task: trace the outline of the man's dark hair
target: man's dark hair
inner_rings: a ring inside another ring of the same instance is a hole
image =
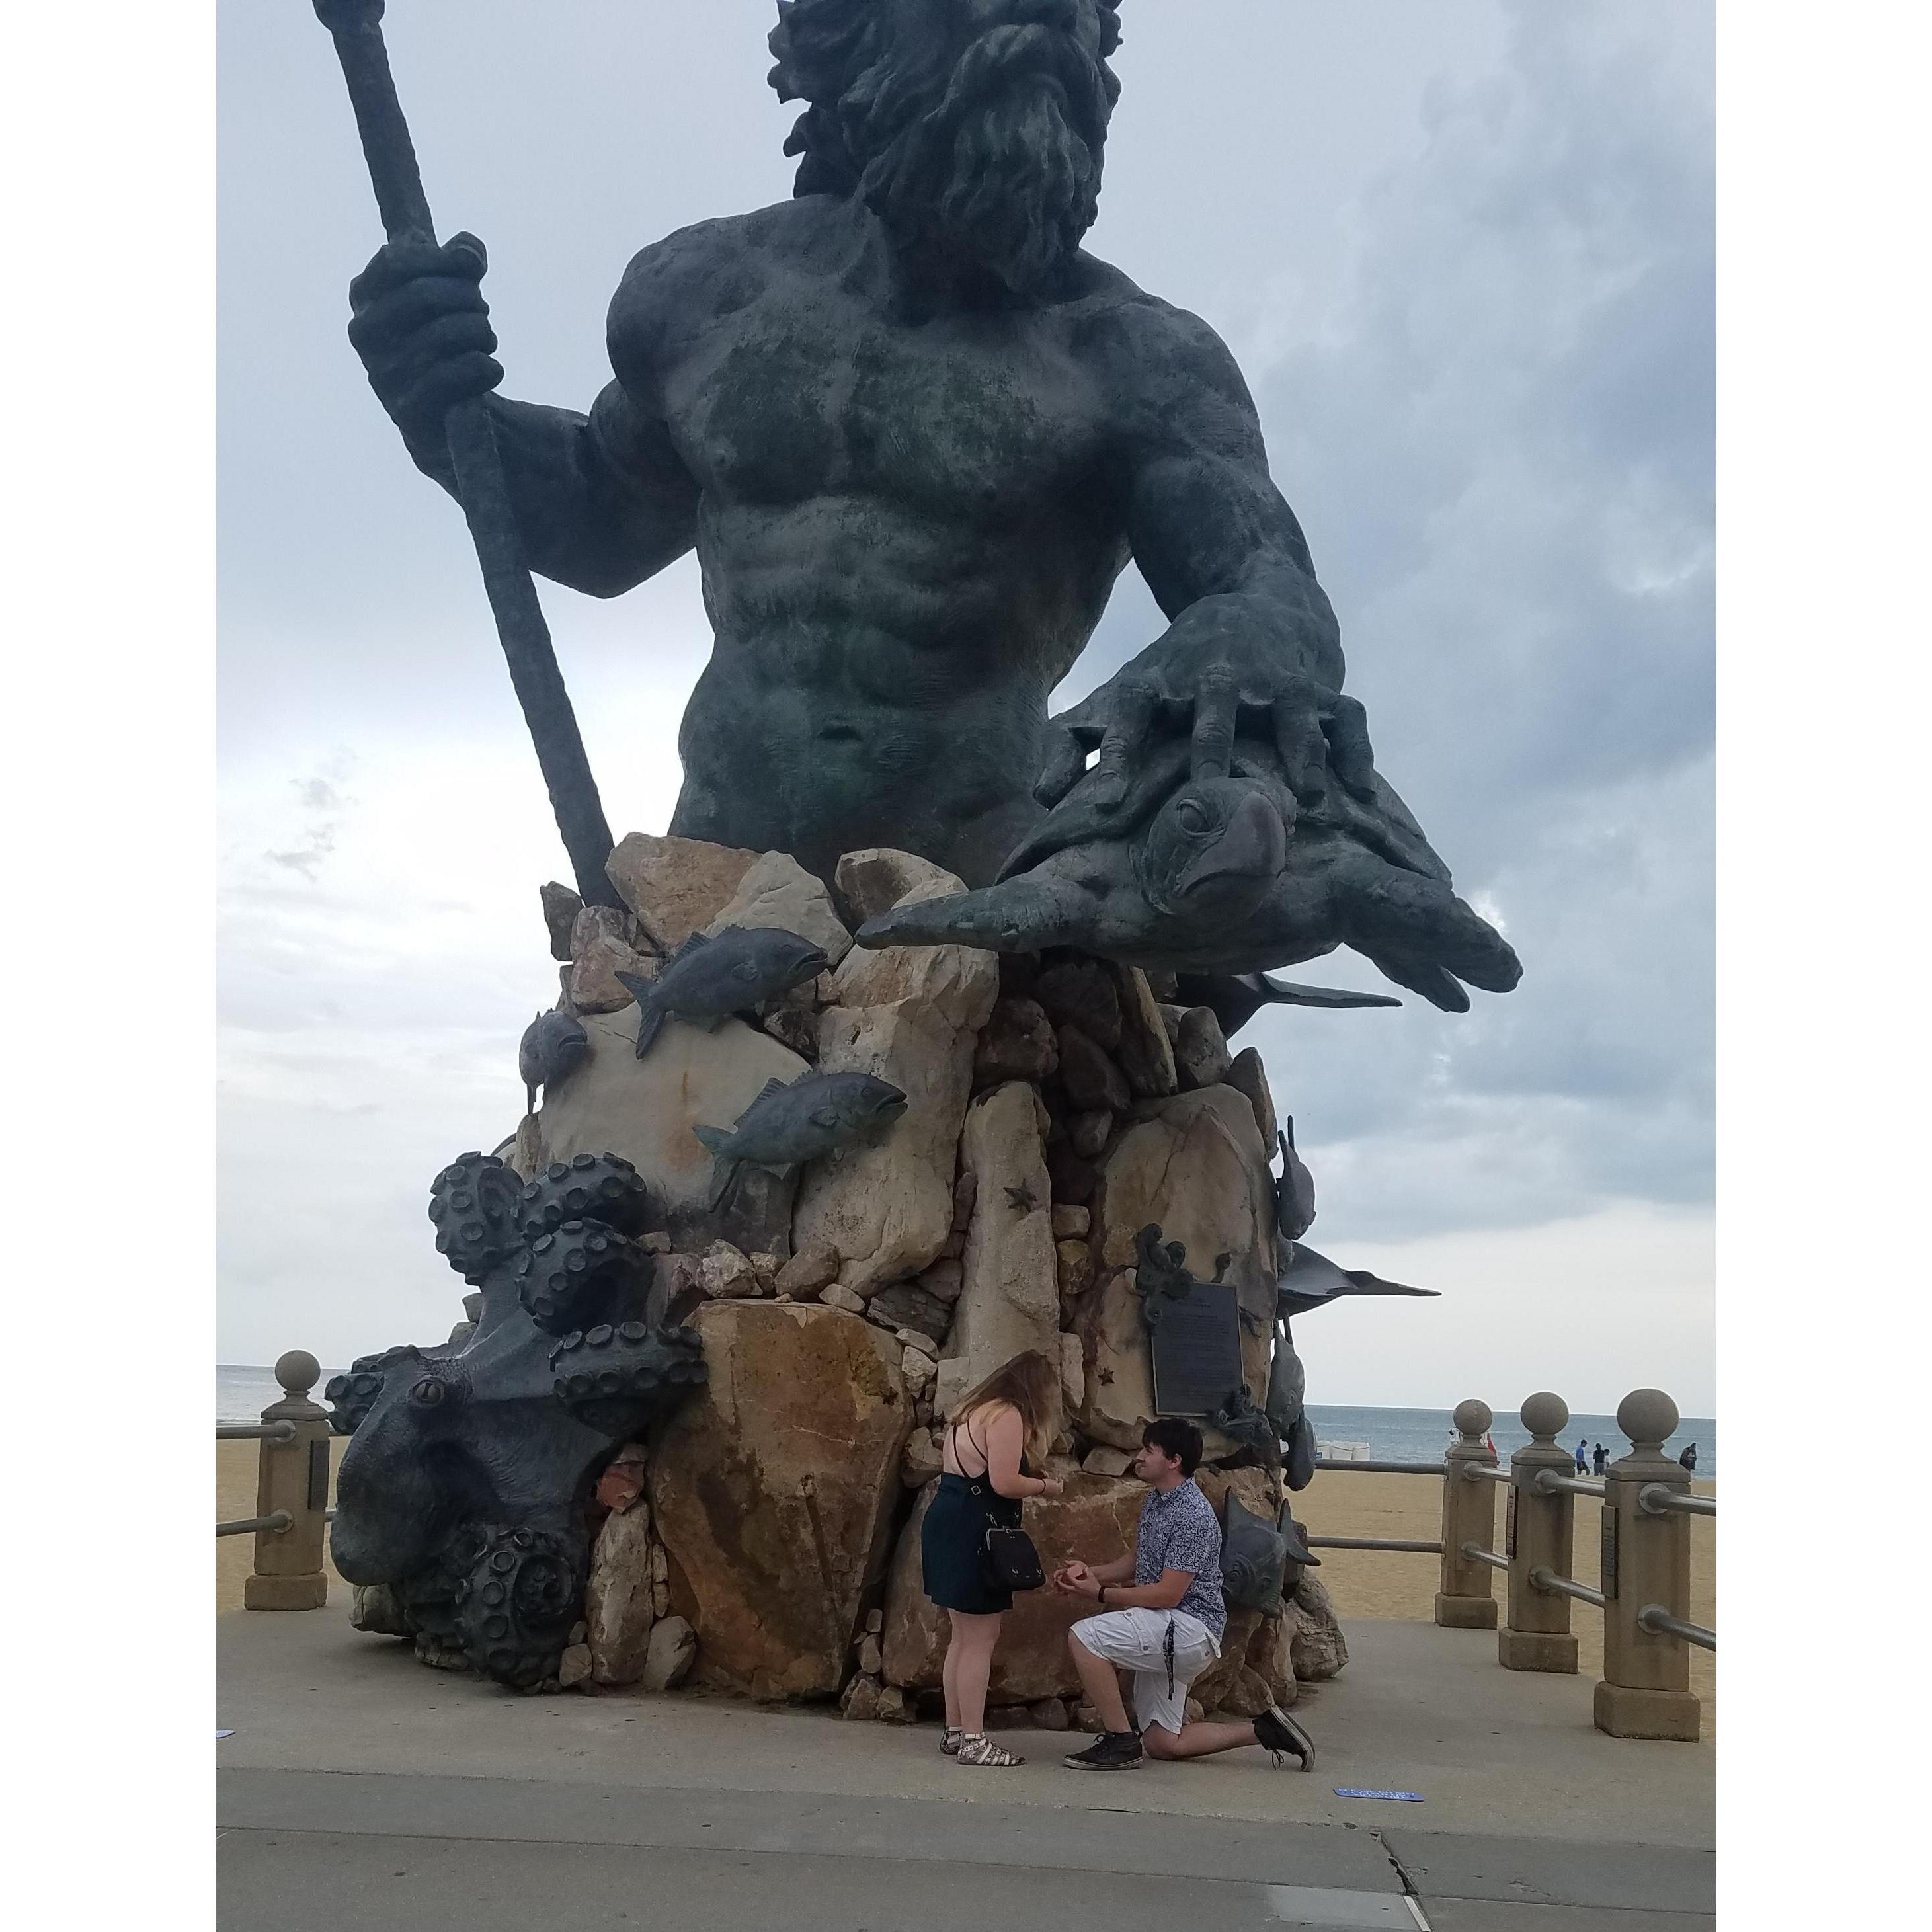
[[[1153,1447],[1179,1461],[1184,1476],[1191,1477],[1198,1468],[1204,1450],[1201,1430],[1192,1423],[1180,1418],[1158,1418],[1144,1426],[1143,1445]]]

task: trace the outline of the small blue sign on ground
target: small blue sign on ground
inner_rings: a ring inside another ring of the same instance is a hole
[[[1356,1787],[1335,1787],[1335,1796],[1345,1798],[1415,1802],[1424,1802],[1422,1794],[1409,1791]]]

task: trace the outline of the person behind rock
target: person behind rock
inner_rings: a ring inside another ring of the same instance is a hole
[[[1682,1466],[1688,1472],[1694,1472],[1696,1465],[1697,1456],[1696,1445],[1694,1442],[1688,1444],[1678,1459]]]
[[[1062,1592],[1093,1599],[1101,1612],[1076,1623],[1069,1632],[1070,1652],[1088,1697],[1105,1729],[1094,1744],[1063,1760],[1074,1768],[1133,1768],[1150,1755],[1162,1760],[1196,1757],[1257,1744],[1270,1750],[1278,1765],[1286,1754],[1311,1768],[1315,1749],[1306,1732],[1272,1704],[1254,1720],[1238,1723],[1186,1722],[1184,1711],[1190,1685],[1216,1658],[1226,1617],[1221,1592],[1220,1526],[1212,1506],[1192,1479],[1204,1448],[1199,1430],[1191,1422],[1168,1417],[1148,1424],[1133,1471],[1151,1490],[1142,1507],[1132,1555],[1097,1567],[1074,1561],[1055,1572],[1052,1582]],[[1133,1673],[1135,1722],[1129,1722],[1116,1670]]]
[[[959,1400],[946,1433],[939,1484],[924,1519],[922,1537],[923,1586],[927,1598],[949,1613],[951,1628],[943,1673],[946,1711],[940,1749],[964,1765],[1005,1768],[1024,1762],[984,1735],[985,1708],[993,1657],[1012,1592],[990,1582],[986,1565],[985,1536],[989,1526],[1018,1528],[1023,1498],[1061,1494],[1062,1482],[1024,1473],[1024,1461],[1042,1462],[1053,1428],[1060,1388],[1058,1368],[1036,1351],[1018,1355]]]

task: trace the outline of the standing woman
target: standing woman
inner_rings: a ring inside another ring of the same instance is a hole
[[[983,1556],[988,1527],[1018,1528],[1023,1498],[1061,1494],[1061,1481],[1024,1473],[1023,1462],[1043,1463],[1060,1397],[1059,1370],[1041,1353],[1030,1350],[1016,1357],[959,1401],[946,1434],[938,1487],[925,1517],[921,1540],[924,1588],[929,1599],[949,1612],[952,1628],[943,1672],[946,1712],[941,1750],[968,1765],[1007,1768],[1024,1762],[984,1735],[985,1708],[994,1652],[1012,1593],[990,1581]]]

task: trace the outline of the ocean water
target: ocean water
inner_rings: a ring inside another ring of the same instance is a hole
[[[1375,1460],[1438,1460],[1454,1433],[1450,1410],[1310,1405],[1306,1408],[1318,1441],[1367,1442]],[[1591,1450],[1600,1442],[1613,1460],[1628,1451],[1629,1444],[1616,1426],[1614,1415],[1574,1414],[1559,1439],[1563,1447],[1574,1450],[1580,1436]],[[1702,1479],[1715,1477],[1715,1422],[1708,1418],[1684,1418],[1665,1448],[1675,1457],[1689,1442],[1696,1444],[1696,1475]],[[1490,1434],[1504,1462],[1515,1450],[1527,1446],[1532,1438],[1513,1413],[1498,1413]]]
[[[215,1400],[217,1426],[259,1422],[262,1411],[284,1395],[270,1366],[218,1364],[216,1369]],[[325,1366],[310,1397],[319,1403],[323,1402],[322,1390],[329,1378],[340,1371]]]
[[[1356,1407],[1310,1404],[1307,1410],[1319,1441],[1366,1442],[1376,1460],[1438,1460],[1453,1433],[1450,1411],[1366,1406]],[[215,1391],[218,1424],[252,1423],[282,1394],[268,1366],[218,1364]],[[1715,1477],[1715,1424],[1711,1418],[1685,1418],[1666,1448],[1673,1456],[1690,1441],[1698,1445],[1697,1475]],[[1576,1414],[1561,1438],[1564,1447],[1573,1448],[1580,1435],[1592,1447],[1600,1441],[1615,1458],[1628,1447],[1611,1416]],[[1503,1460],[1531,1439],[1513,1414],[1498,1414],[1490,1433]],[[325,1368],[313,1396],[320,1402],[321,1388],[336,1370]]]

